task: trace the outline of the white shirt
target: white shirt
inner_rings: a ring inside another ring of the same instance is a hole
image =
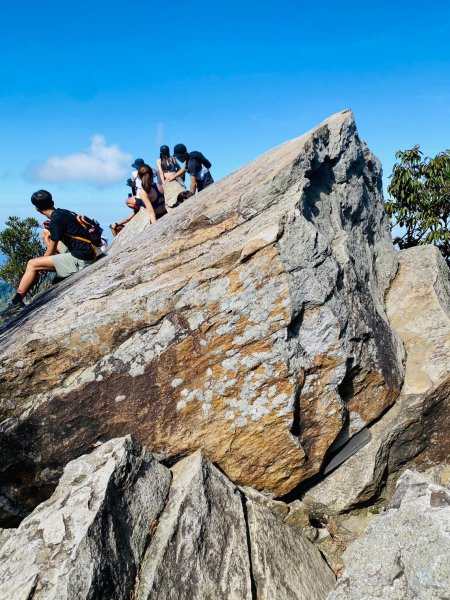
[[[134,180],[136,187],[136,197],[140,199],[141,198],[142,184],[141,179],[137,176],[138,172],[138,170],[134,170],[131,175],[133,180]]]

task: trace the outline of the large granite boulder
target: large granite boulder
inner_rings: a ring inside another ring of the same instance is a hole
[[[108,441],[88,455],[69,463],[54,494],[23,521],[17,529],[0,530],[0,600],[127,600],[132,597],[138,600],[244,600],[276,598],[280,600],[325,600],[335,584],[335,577],[317,549],[297,530],[288,526],[267,505],[267,499],[253,490],[248,490],[249,497],[198,452],[178,462],[170,471],[128,438]]]
[[[409,465],[415,464],[421,468],[443,463],[450,463],[450,440],[448,433],[450,426],[450,273],[447,265],[437,248],[430,246],[422,246],[398,252],[400,267],[387,296],[387,312],[392,325],[401,337],[406,351],[406,365],[404,389],[398,402],[371,428],[371,441],[334,472],[306,493],[303,499],[311,509],[329,514],[346,512],[377,498],[386,499],[390,497],[398,474]]]
[[[357,134],[352,112],[344,110],[301,137],[280,146],[195,196],[151,227],[144,212],[136,217],[115,240],[106,258],[63,283],[37,301],[1,333],[0,378],[0,492],[3,522],[14,523],[52,492],[63,466],[101,441],[130,433],[154,452],[173,459],[201,448],[233,481],[281,496],[318,471],[329,451],[380,416],[396,400],[403,380],[402,347],[385,316],[384,295],[398,267],[383,206],[380,164]]]
[[[405,600],[419,598],[425,600],[449,598],[450,579],[450,489],[436,484],[414,471],[406,471],[398,481],[396,491],[386,512],[375,518],[364,535],[352,544],[344,554],[345,570],[329,600],[376,600]]]

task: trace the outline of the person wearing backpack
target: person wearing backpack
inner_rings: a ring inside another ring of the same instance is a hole
[[[196,190],[200,192],[214,182],[210,172],[211,164],[209,160],[200,152],[196,151],[188,152],[185,144],[178,144],[174,146],[173,156],[178,160],[186,165],[176,172],[166,177],[166,180],[170,181],[174,180],[178,177],[182,176],[187,172],[191,177],[190,192],[195,195]]]
[[[25,307],[23,300],[28,292],[36,282],[41,271],[55,272],[59,278],[63,279],[83,269],[95,261],[97,253],[93,237],[102,230],[90,232],[81,223],[88,220],[68,210],[55,208],[51,193],[45,190],[40,190],[31,195],[31,201],[35,208],[49,220],[46,226],[49,232],[44,238],[47,248],[45,253],[42,257],[34,258],[28,261],[26,269],[15,295],[5,309],[1,312],[0,316],[7,316]],[[96,222],[89,220],[90,224]]]

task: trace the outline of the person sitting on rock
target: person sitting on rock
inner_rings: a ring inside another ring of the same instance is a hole
[[[173,173],[177,173],[181,168],[177,161],[174,157],[170,155],[170,148],[166,145],[162,145],[160,148],[160,157],[157,162],[158,169],[161,181],[164,183],[168,175]]]
[[[157,184],[154,181],[154,173],[152,168],[149,165],[145,164],[138,169],[138,176],[141,181],[142,188],[141,193],[141,198],[136,200],[136,204],[140,207],[146,207],[152,225],[157,219],[166,214],[164,202],[164,196],[160,191]]]
[[[135,216],[141,207],[137,204],[137,200],[140,199],[142,187],[141,182],[138,176],[138,169],[146,162],[141,158],[136,158],[132,165],[133,171],[130,179],[127,180],[127,185],[131,186],[132,192],[128,197],[125,202],[127,206],[133,210],[133,214],[119,222],[117,222],[109,226],[114,237],[123,229],[124,225],[130,221]]]
[[[45,190],[40,190],[31,195],[31,201],[37,211],[46,216],[49,220],[47,225],[49,233],[43,236],[47,249],[43,256],[29,260],[24,274],[20,282],[15,295],[0,315],[5,316],[11,314],[25,307],[23,300],[28,292],[38,280],[41,271],[56,272],[58,278],[63,279],[85,268],[96,260],[96,253],[91,243],[86,237],[86,231],[80,224],[75,213],[65,209],[55,208],[51,193]]]
[[[157,219],[166,214],[164,197],[160,190],[158,185],[154,181],[154,170],[148,165],[144,163],[139,168],[136,174],[136,179],[139,179],[140,190],[139,194],[140,198],[134,197],[134,204],[129,207],[133,208],[133,213],[128,217],[111,225],[110,228],[114,237],[133,219],[142,207],[146,208],[151,224],[155,223]]]
[[[165,179],[169,181],[175,180],[178,177],[182,176],[187,172],[191,177],[190,190],[192,194],[195,194],[196,190],[200,192],[214,182],[209,170],[212,167],[210,161],[200,152],[196,151],[188,152],[186,146],[182,144],[175,145],[173,153],[174,157],[185,164],[177,173],[169,174]]]

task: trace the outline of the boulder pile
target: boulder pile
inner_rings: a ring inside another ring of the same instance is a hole
[[[4,600],[13,598],[41,600],[52,598],[80,600],[97,598],[146,600],[152,598],[214,598],[226,600],[249,600],[253,598],[298,597],[321,600],[334,588],[335,577],[316,547],[298,531],[287,525],[259,499],[255,491],[249,498],[198,452],[180,461],[170,471],[128,437],[108,441],[90,454],[69,463],[53,495],[22,522],[17,530],[4,530],[0,535],[0,598]]]

